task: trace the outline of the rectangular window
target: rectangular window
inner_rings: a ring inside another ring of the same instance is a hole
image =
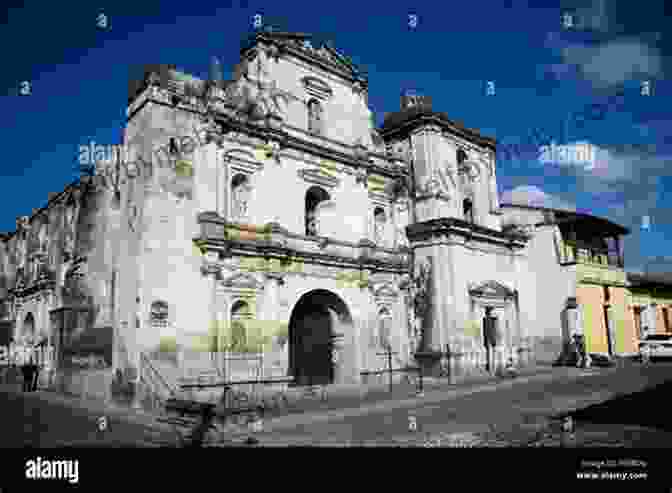
[[[636,333],[641,337],[642,337],[642,308],[638,306],[634,307],[633,308],[633,315]]]
[[[620,248],[619,242],[618,238],[612,237],[614,238],[606,238],[607,248],[608,264],[613,266],[622,267]]]
[[[669,311],[668,307],[664,307],[663,309],[662,307],[662,312],[665,330],[665,332],[672,332],[672,327],[670,327],[669,315]]]

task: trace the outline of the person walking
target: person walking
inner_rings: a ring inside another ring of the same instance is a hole
[[[23,392],[30,392],[32,388],[32,363],[28,357],[24,354],[24,358],[21,362],[21,371],[23,379]]]
[[[43,360],[43,352],[46,345],[46,339],[42,336],[33,348],[33,367],[32,384],[31,391],[37,391],[39,379],[39,375],[42,368]]]
[[[37,391],[39,375],[41,367],[40,366],[40,362],[35,354],[33,357],[32,361],[31,386],[31,391],[33,392]]]

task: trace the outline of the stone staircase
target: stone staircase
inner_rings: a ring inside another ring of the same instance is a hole
[[[179,386],[179,380],[181,373],[178,367],[173,363],[150,357],[147,353],[140,353],[140,379],[139,398],[141,406],[149,411],[162,412],[168,399],[178,397],[180,393]]]

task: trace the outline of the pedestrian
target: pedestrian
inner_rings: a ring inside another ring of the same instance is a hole
[[[40,369],[41,370],[40,362],[38,361],[36,355],[33,358],[32,370],[31,381],[31,391],[37,391]]]
[[[27,358],[21,362],[21,371],[23,379],[23,391],[28,393],[31,389],[32,385],[32,368],[31,361]]]
[[[34,346],[33,351],[33,370],[32,391],[37,391],[38,383],[39,379],[39,375],[42,368],[42,357],[38,357],[38,353],[42,356],[47,341],[45,337],[41,337],[38,343]]]

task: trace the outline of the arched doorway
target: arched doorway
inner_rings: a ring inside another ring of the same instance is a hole
[[[24,319],[23,328],[22,332],[24,336],[35,336],[35,321],[32,313],[28,313]]]
[[[347,330],[347,326],[352,325],[352,318],[346,305],[340,297],[329,291],[321,289],[317,289],[304,294],[295,305],[289,321],[289,374],[294,377],[296,385],[321,385],[333,383],[336,378],[336,369],[344,362],[335,360],[333,343],[335,337],[343,336],[343,331]]]

